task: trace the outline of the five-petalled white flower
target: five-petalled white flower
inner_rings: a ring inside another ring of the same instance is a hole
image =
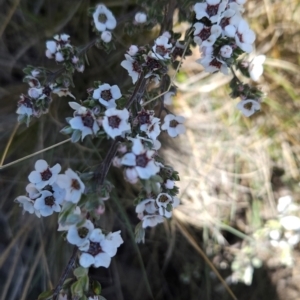
[[[131,130],[131,126],[128,122],[129,114],[128,110],[125,108],[122,110],[118,110],[115,108],[110,108],[105,111],[105,115],[102,122],[102,125],[105,131],[110,137],[114,139],[117,136],[121,136],[124,132],[129,131]]]
[[[179,136],[177,135],[181,134],[185,133],[186,130],[183,124],[182,124],[185,120],[185,118],[181,116],[175,116],[171,114],[167,114],[164,119],[164,123],[161,127],[162,130],[167,130],[169,136],[174,137]]]
[[[106,83],[101,85],[96,89],[94,90],[93,94],[93,98],[98,100],[101,104],[108,108],[115,107],[116,107],[116,105],[115,101],[120,98],[122,97],[119,87],[116,85],[110,86],[110,85]]]
[[[133,143],[132,147],[131,152],[125,154],[122,158],[121,163],[126,166],[131,167],[131,174],[132,178],[127,178],[133,180],[136,178],[147,179],[159,172],[160,168],[153,158],[155,151],[151,150],[146,150],[143,145],[141,140],[137,138],[131,139]]]
[[[244,116],[249,117],[255,113],[256,111],[260,110],[260,104],[258,101],[251,99],[247,99],[239,102],[236,107],[242,112]]]
[[[57,179],[58,174],[61,170],[61,168],[60,164],[56,164],[51,169],[48,164],[45,160],[40,159],[36,161],[35,166],[35,171],[33,171],[29,174],[28,178],[31,183],[35,184],[35,185],[37,189],[41,189],[45,187],[46,185],[50,185],[54,183]]]
[[[79,177],[73,170],[69,168],[70,169],[66,170],[65,174],[62,174],[58,175],[57,180],[57,184],[66,191],[65,200],[74,203],[78,203],[79,199],[80,200],[81,196],[85,189],[85,185],[84,184]]]
[[[115,18],[111,11],[104,5],[103,4],[99,4],[96,8],[95,12],[93,14],[93,18],[95,26],[98,31],[102,32],[108,29],[111,30],[113,30],[116,26],[117,23]]]
[[[81,226],[77,227],[77,225],[71,225],[69,228],[67,235],[67,239],[70,244],[75,245],[81,249],[88,249],[90,245],[89,237],[94,229],[94,225],[90,220],[86,220]]]
[[[94,115],[91,111],[75,102],[69,102],[69,104],[74,110],[75,108],[74,116],[69,122],[70,125],[73,129],[82,131],[81,132],[81,140],[83,140],[85,136],[90,135],[96,135],[99,129],[99,126]]]
[[[92,265],[97,268],[101,266],[108,268],[111,261],[111,257],[115,256],[117,249],[123,242],[123,240],[120,235],[120,231],[114,232],[109,234],[105,236],[99,228],[94,229],[89,237],[90,243],[89,247],[86,247],[80,257],[79,262],[82,267],[87,268]]]

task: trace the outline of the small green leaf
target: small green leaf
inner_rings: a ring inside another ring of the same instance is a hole
[[[94,294],[99,295],[101,294],[102,288],[101,284],[97,281],[92,281],[92,289],[94,293]]]
[[[71,142],[74,143],[78,142],[80,140],[81,136],[81,131],[79,130],[74,130],[72,135],[71,138]]]
[[[82,297],[84,295],[83,290],[83,289],[82,285],[80,281],[76,281],[78,282],[73,283],[71,287],[71,292],[72,296],[77,297]]]
[[[61,133],[67,135],[71,134],[73,131],[72,127],[68,126],[67,126],[60,130]]]
[[[82,277],[87,275],[88,274],[88,270],[87,268],[79,267],[77,268],[73,271],[74,276],[78,279]]]
[[[53,294],[53,290],[47,290],[49,291],[45,291],[41,293],[38,297],[38,300],[44,300],[51,299]]]
[[[78,281],[81,285],[82,289],[87,292],[89,289],[89,278],[86,274],[85,276],[82,276]]]

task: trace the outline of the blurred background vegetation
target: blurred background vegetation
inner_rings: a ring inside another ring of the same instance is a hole
[[[124,182],[119,170],[112,168],[109,175],[116,188],[106,206],[106,212],[101,222],[107,230],[121,230],[125,242],[120,248],[109,269],[100,268],[91,271],[91,276],[101,282],[106,299],[225,299],[233,299],[218,279],[218,272],[238,299],[281,299],[300,299],[300,256],[298,244],[287,254],[265,242],[258,242],[257,236],[278,214],[276,207],[280,197],[289,195],[299,204],[300,130],[299,98],[300,82],[300,6],[297,0],[248,0],[245,6],[247,18],[257,35],[256,52],[267,56],[265,72],[258,85],[266,94],[261,111],[249,119],[244,117],[235,109],[236,101],[230,99],[228,84],[230,78],[219,74],[207,75],[195,61],[200,55],[197,49],[184,62],[183,67],[176,77],[178,92],[174,100],[174,111],[186,117],[187,134],[172,141],[163,138],[163,156],[181,175],[180,190],[181,206],[175,211],[173,220],[147,232],[145,244],[135,245],[133,232],[137,219],[132,201],[138,191]],[[22,70],[26,65],[45,66],[54,70],[60,67],[45,57],[45,41],[58,33],[68,33],[74,46],[86,45],[94,37],[87,12],[88,7],[96,5],[97,1],[0,0],[0,109],[1,164],[5,164],[58,143],[67,138],[58,132],[65,124],[64,118],[70,115],[69,98],[55,98],[49,113],[32,123],[29,128],[17,125],[16,106],[20,94],[27,91],[27,84],[22,83]],[[72,247],[63,241],[57,229],[56,216],[40,219],[28,214],[22,215],[22,210],[12,201],[19,195],[24,194],[28,176],[38,158],[44,158],[51,165],[57,164],[81,171],[100,162],[106,146],[87,138],[80,144],[67,143],[13,165],[0,171],[0,300],[35,299],[44,290],[54,287],[71,254]],[[128,45],[149,43],[159,34],[159,28],[151,32],[145,32],[132,38],[123,34],[121,25],[139,9],[133,1],[104,1],[117,17],[119,25],[115,31],[117,50],[108,55],[102,50],[92,49],[87,53],[89,64],[83,74],[75,73],[74,81],[76,88],[72,90],[77,100],[85,98],[86,91],[96,80],[119,85],[124,94],[131,85],[131,80],[120,65]],[[233,274],[243,273],[251,261],[254,268],[253,280],[235,283]],[[188,28],[188,24],[175,24],[174,31],[183,32]],[[283,255],[291,254],[292,264],[284,263]],[[207,261],[211,262],[217,270],[212,270]]]

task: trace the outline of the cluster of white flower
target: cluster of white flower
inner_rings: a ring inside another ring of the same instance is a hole
[[[112,30],[116,27],[117,23],[117,22],[114,16],[110,10],[103,4],[99,4],[96,8],[93,13],[93,17],[94,25],[97,31],[102,33],[101,34],[101,40],[106,43],[108,43],[111,41],[112,37],[110,30]]]
[[[177,207],[180,203],[179,197],[169,195],[168,193],[159,193],[156,198],[150,198],[142,200],[136,207],[136,212],[139,218],[142,222],[142,227],[144,228],[149,227],[153,227],[160,223],[164,222],[164,218],[172,218],[172,210]],[[174,181],[168,179],[168,184],[174,186]],[[159,191],[161,188],[159,185]]]
[[[255,39],[255,34],[249,27],[248,23],[242,18],[243,5],[245,1],[211,0],[207,0],[203,3],[196,3],[194,6],[197,21],[194,25],[194,40],[200,47],[203,57],[198,62],[203,65],[206,71],[210,73],[220,71],[225,74],[228,74],[228,67],[230,67],[237,56],[244,52],[249,53],[252,51],[252,44]]]
[[[39,78],[43,76],[39,69],[30,68],[27,70],[27,74],[22,81],[29,83],[28,95],[21,94],[18,103],[18,108],[16,112],[19,116],[18,117],[18,122],[24,122],[28,125],[30,121],[31,117],[39,117],[43,114],[47,113],[50,104],[52,100],[51,95],[53,93],[59,96],[69,96],[74,97],[69,91],[67,87],[61,86],[56,85],[58,84],[50,84],[42,85]]]
[[[171,41],[171,35],[169,32],[165,32],[155,40],[153,47],[149,49],[146,47],[138,47],[135,45],[131,45],[125,56],[126,60],[121,61],[121,66],[127,70],[129,75],[132,79],[133,84],[135,84],[140,76],[143,71],[145,78],[153,77],[159,82],[161,73],[166,73],[166,64],[170,62],[170,60],[175,60],[177,55],[180,55],[180,51],[182,54],[182,45],[173,39]]]
[[[35,171],[32,171],[28,177],[30,182],[26,187],[27,196],[18,196],[15,201],[21,204],[24,212],[35,213],[38,217],[43,216],[45,217],[53,214],[53,212],[60,212],[63,201],[66,201],[74,203],[78,203],[85,188],[85,186],[77,174],[69,168],[64,174],[58,174],[61,170],[61,166],[57,164],[51,168],[46,161],[41,159],[35,163]]]
[[[60,35],[56,35],[54,36],[54,40],[47,41],[46,44],[46,48],[47,48],[45,53],[48,58],[51,59],[55,58],[55,61],[59,63],[61,62],[70,65],[66,67],[72,66],[79,72],[83,72],[84,70],[84,65],[83,60],[79,58],[77,51],[77,49],[73,47],[70,43],[70,36],[66,34],[62,34]]]
[[[70,169],[66,170],[65,174],[60,174],[61,168],[59,163],[50,168],[46,161],[41,159],[35,163],[35,170],[30,173],[28,177],[30,182],[26,187],[27,195],[18,197],[14,200],[23,207],[23,212],[27,211],[31,214],[35,213],[39,217],[46,217],[51,215],[55,212],[61,212],[63,206],[68,207],[67,203],[77,205],[82,195],[85,191],[85,185],[76,173]],[[99,228],[95,228],[93,223],[89,220],[80,217],[74,219],[71,224],[63,224],[59,223],[58,231],[67,231],[67,239],[69,243],[77,246],[81,252],[79,263],[83,267],[87,268],[91,266],[98,267],[102,266],[107,268],[109,266],[111,259],[116,253],[117,249],[123,242],[120,235],[120,231],[104,235]],[[74,215],[80,216],[82,212],[79,206],[72,206]]]

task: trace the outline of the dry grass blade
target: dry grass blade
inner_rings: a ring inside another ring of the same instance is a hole
[[[211,262],[206,255],[204,251],[200,248],[195,240],[185,227],[178,221],[176,221],[176,226],[185,237],[187,240],[195,249],[201,256],[207,264],[209,266],[219,279],[232,298],[232,299],[237,300],[237,298],[232,291],[213,264]]]

